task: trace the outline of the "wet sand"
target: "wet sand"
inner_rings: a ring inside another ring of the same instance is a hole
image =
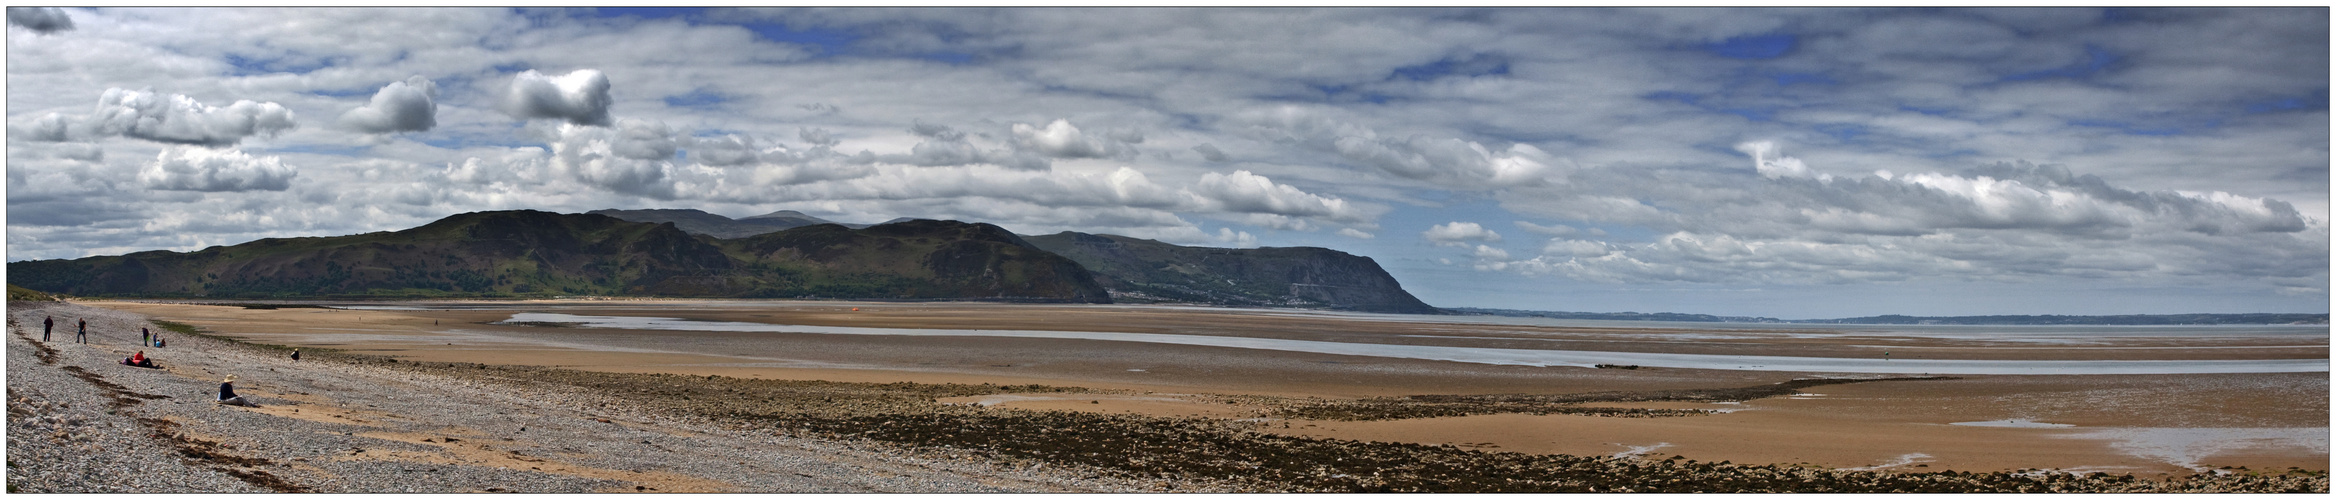
[[[1489,325],[1239,310],[1110,306],[703,301],[464,303],[496,309],[365,310],[275,309],[127,302],[88,303],[178,321],[254,342],[335,349],[421,361],[550,366],[599,371],[865,382],[1037,384],[1105,389],[1109,395],[1039,395],[950,402],[1024,408],[1229,418],[1262,417],[1268,408],[1240,396],[1355,398],[1434,394],[1557,394],[1602,391],[1741,387],[1792,380],[1804,373],[1677,369],[1606,370],[1570,367],[1533,367],[1088,340],[646,331],[495,325],[519,311],[856,327],[1106,331],[1423,345],[1803,356],[1928,356],[1979,359],[2326,359],[2326,338],[2278,338],[2134,339],[2050,347],[1989,340],[1819,334],[1782,329],[1712,333],[1653,329]],[[1814,396],[1766,398],[1737,405],[1692,405],[1730,413],[1688,417],[1644,418],[1509,414],[1365,422],[1288,421],[1265,430],[1302,435],[1455,445],[1504,451],[1600,456],[1640,449],[1652,456],[1911,471],[2051,469],[2147,474],[2184,473],[2214,467],[2327,469],[2328,373],[2115,376],[1967,376],[1956,380],[1875,382],[1810,388]],[[2024,419],[2073,427],[1982,427],[1952,423]],[[2207,429],[2208,437],[2185,442],[2150,429]]]

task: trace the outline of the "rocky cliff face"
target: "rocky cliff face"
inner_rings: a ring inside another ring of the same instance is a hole
[[[1435,314],[1441,311],[1416,299],[1371,259],[1324,248],[1303,247],[1232,249],[1181,246],[1124,236],[1066,232],[1026,238],[1034,246],[1069,258],[1087,268],[1118,302],[1186,302],[1229,305],[1311,307],[1371,312]]]

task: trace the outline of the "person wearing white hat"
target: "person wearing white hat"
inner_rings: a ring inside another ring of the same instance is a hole
[[[219,389],[218,399],[217,403],[238,406],[257,407],[246,399],[235,394],[233,388],[233,383],[236,378],[234,375],[229,375],[223,381]]]

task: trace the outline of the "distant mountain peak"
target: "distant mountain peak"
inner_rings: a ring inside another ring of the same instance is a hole
[[[810,221],[814,223],[835,223],[835,222],[793,210],[781,210],[765,214],[741,218],[740,220],[773,219],[796,219]]]

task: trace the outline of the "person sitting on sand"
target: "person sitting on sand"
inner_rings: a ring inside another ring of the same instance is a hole
[[[294,361],[299,361],[301,357],[299,349],[294,349],[291,353],[290,358]]]
[[[144,356],[142,351],[138,351],[131,357],[123,361],[123,364],[131,366],[147,368],[158,368],[151,359]]]
[[[257,407],[257,405],[250,402],[244,398],[235,394],[233,388],[233,383],[236,378],[234,375],[228,375],[220,386],[217,403],[221,404],[251,407]]]

